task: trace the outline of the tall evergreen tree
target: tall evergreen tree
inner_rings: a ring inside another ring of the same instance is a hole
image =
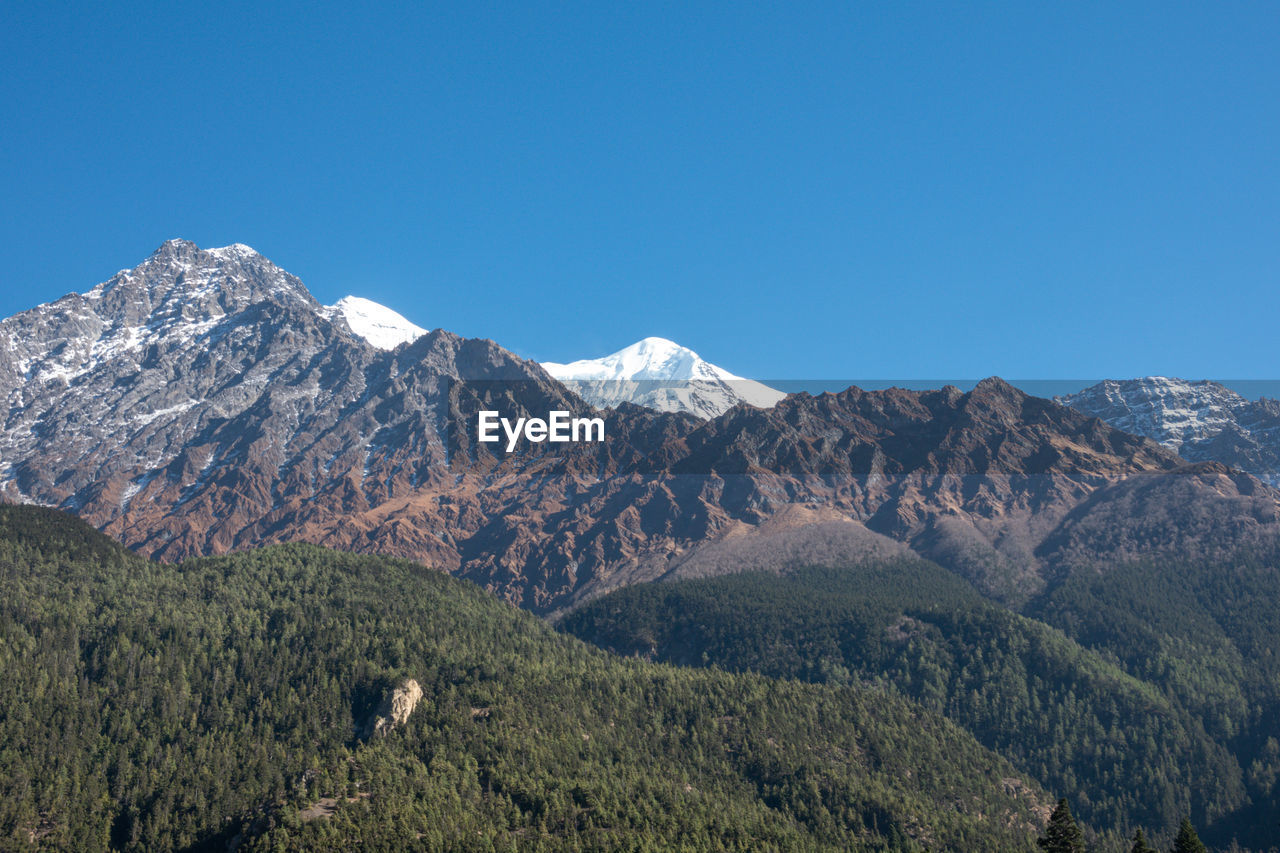
[[[1130,853],[1158,853],[1158,851],[1147,843],[1143,830],[1140,827],[1135,833]]]
[[[1047,853],[1085,853],[1083,833],[1072,816],[1066,798],[1061,798],[1051,815],[1044,835],[1037,840],[1037,845]]]
[[[1189,818],[1184,818],[1172,849],[1172,853],[1207,853],[1207,848],[1200,840]]]

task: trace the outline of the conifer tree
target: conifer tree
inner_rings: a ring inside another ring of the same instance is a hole
[[[1148,844],[1143,831],[1140,827],[1135,833],[1130,853],[1159,853],[1155,849]]]
[[[1044,835],[1037,840],[1037,845],[1047,853],[1085,853],[1083,833],[1073,818],[1066,799],[1062,797],[1052,813]]]
[[[1172,853],[1207,853],[1207,848],[1200,840],[1189,818],[1184,818],[1172,849]]]

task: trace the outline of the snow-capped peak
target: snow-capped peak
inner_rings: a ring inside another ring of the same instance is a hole
[[[648,337],[610,355],[595,359],[584,359],[565,364],[545,362],[541,365],[555,378],[569,385],[588,401],[599,406],[613,406],[626,401],[665,411],[683,411],[702,417],[715,417],[740,402],[766,408],[776,404],[785,394],[760,383],[745,379],[702,359],[695,351],[664,338]]]
[[[542,365],[552,376],[559,379],[586,380],[669,380],[717,379],[735,381],[743,379],[704,360],[694,351],[662,337],[648,337],[603,358],[580,360],[565,364],[547,362]]]
[[[380,304],[361,297],[347,296],[325,309],[329,316],[336,316],[344,319],[352,332],[372,345],[381,349],[393,349],[402,343],[413,341],[429,331],[414,324],[395,311]]]

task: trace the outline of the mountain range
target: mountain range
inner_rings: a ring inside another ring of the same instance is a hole
[[[704,419],[718,416],[740,402],[761,407],[771,407],[786,394],[754,381],[740,377],[701,358],[696,352],[664,338],[648,337],[610,355],[567,363],[541,362],[543,369],[588,402],[600,408],[614,408],[623,403],[633,403],[660,411],[688,413]],[[361,297],[348,296],[326,310],[331,317],[342,317],[351,331],[379,349],[393,349],[402,343],[411,343],[428,332],[393,310]]]
[[[703,418],[716,417],[740,402],[768,408],[786,394],[707,362],[690,349],[663,338],[648,337],[608,356],[565,363],[542,362],[544,369],[594,406],[612,408],[626,401],[662,411],[685,412]],[[389,350],[415,341],[429,332],[393,310],[366,298],[350,295],[318,311],[326,319],[344,322],[349,331],[378,349]],[[257,253],[242,244],[208,251],[217,256],[233,253]]]
[[[411,331],[358,303],[325,309],[297,279],[244,245],[203,251],[190,242],[169,241],[143,263],[90,290],[0,321],[0,387],[8,412],[0,440],[0,497],[69,509],[141,553],[169,560],[298,538],[345,549],[413,558],[467,578],[535,612],[554,612],[618,586],[666,577],[713,573],[777,559],[777,554],[829,549],[840,558],[906,547],[953,569],[995,600],[1017,603],[1037,594],[1075,562],[1107,553],[1143,554],[1187,543],[1188,505],[1206,530],[1193,547],[1209,549],[1275,536],[1280,497],[1260,482],[1215,462],[1189,466],[1173,452],[1051,401],[1031,397],[995,378],[969,391],[861,391],[790,395],[768,409],[738,405],[709,420],[620,402],[605,414],[609,440],[599,445],[528,445],[509,455],[475,440],[475,413],[495,406],[512,415],[597,411],[543,368],[485,340],[465,339],[439,329],[387,349],[352,331],[353,315]],[[598,370],[656,369],[665,354],[690,375],[725,378],[674,346],[646,341]],[[1160,506],[1168,530],[1158,536],[1149,517]]]
[[[1152,439],[1190,461],[1217,461],[1251,474],[1274,486],[1280,486],[1280,401],[1266,398],[1251,401],[1219,382],[1154,376],[1125,380],[1107,380],[1053,399],[1127,432]],[[706,419],[717,417],[741,401],[763,409],[775,405],[786,394],[705,361],[696,352],[664,338],[648,337],[607,356],[566,363],[542,362],[545,370],[592,405],[609,409],[628,402],[661,411],[684,412]],[[342,315],[353,332],[378,348],[389,349],[427,333],[394,311],[369,300],[348,295],[328,310]]]

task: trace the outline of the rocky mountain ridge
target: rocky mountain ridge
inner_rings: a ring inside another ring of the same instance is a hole
[[[315,301],[300,282],[246,247],[204,251],[184,241],[169,241],[135,270],[124,271],[95,289],[0,321],[0,387],[9,411],[0,438],[0,496],[72,509],[148,551],[181,553],[224,550],[234,543],[216,535],[200,544],[181,526],[149,531],[142,541],[127,531],[135,515],[157,505],[171,508],[173,519],[216,512],[224,519],[261,520],[298,497],[331,510],[366,505],[407,484],[420,482],[449,460],[450,384],[466,375],[477,380],[528,382],[566,408],[583,409],[536,366],[483,341],[467,341],[445,332],[430,333],[397,353],[372,346]],[[387,447],[412,457],[403,466],[383,458]]]

